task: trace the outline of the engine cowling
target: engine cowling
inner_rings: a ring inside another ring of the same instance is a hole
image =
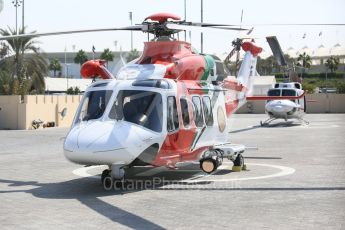
[[[109,72],[105,66],[106,61],[102,60],[88,60],[90,61],[86,61],[82,66],[80,72],[82,77],[85,78],[91,78],[100,77],[103,79],[114,79],[115,77]]]

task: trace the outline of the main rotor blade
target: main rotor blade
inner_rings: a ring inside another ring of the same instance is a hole
[[[218,26],[209,25],[205,26],[200,25],[200,26],[195,24],[193,25],[186,25],[171,23],[169,23],[165,26],[169,29],[178,30],[187,30],[197,28],[201,29],[204,28],[218,29],[227,30],[244,31],[248,30],[247,29],[234,27],[223,27],[218,25]]]
[[[143,25],[136,25],[132,26],[116,28],[102,28],[98,29],[78,30],[69,31],[51,32],[44,33],[26,34],[22,34],[6,36],[2,36],[1,35],[0,40],[6,40],[18,38],[33,37],[51,36],[58,35],[70,34],[81,33],[100,32],[112,31],[125,30],[137,31],[141,31],[145,28],[144,27]]]
[[[345,24],[343,23],[280,23],[274,24],[275,23],[271,24],[253,24],[243,25],[246,26],[255,26],[253,27],[260,26],[345,26]]]
[[[180,22],[179,25],[193,26],[202,27],[206,27],[221,26],[225,26],[229,27],[230,26],[234,26],[239,27],[240,25],[224,24],[209,23],[193,22]]]
[[[270,37],[266,37],[267,42],[268,42],[274,56],[278,64],[279,65],[283,66],[287,66],[287,64],[284,55],[282,51],[279,43],[275,35]]]

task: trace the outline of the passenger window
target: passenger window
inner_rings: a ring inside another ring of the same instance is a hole
[[[193,112],[195,125],[198,127],[203,127],[204,125],[203,115],[202,110],[200,97],[196,96],[192,97],[192,99],[194,107]]]
[[[205,122],[207,126],[212,126],[213,124],[213,116],[211,102],[210,98],[207,96],[206,96],[202,98],[203,102],[203,107]]]
[[[167,102],[167,128],[168,132],[171,132],[177,130],[179,127],[178,115],[177,111],[176,100],[174,96],[169,96]]]
[[[188,103],[186,99],[185,98],[181,98],[180,100],[182,116],[182,120],[184,127],[189,127],[190,123],[190,119],[188,109]]]

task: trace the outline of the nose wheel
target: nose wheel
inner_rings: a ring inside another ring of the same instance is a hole
[[[116,165],[112,165],[110,168],[112,169],[107,169],[102,172],[101,179],[102,184],[105,190],[109,191],[112,189],[117,189],[121,188],[124,182],[124,178],[125,172],[123,168],[123,166]]]

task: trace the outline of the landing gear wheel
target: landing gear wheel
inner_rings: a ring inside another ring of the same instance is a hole
[[[108,175],[105,177],[104,178],[102,182],[103,186],[105,190],[110,191],[113,187],[114,183],[113,178],[109,175]]]
[[[122,190],[124,187],[125,181],[123,177],[122,179],[118,179],[114,180],[113,184],[114,182],[114,188],[120,190]]]
[[[205,172],[209,174],[216,170],[216,167],[215,162],[209,159],[205,159],[207,160],[203,160],[200,164],[201,169]]]
[[[110,175],[110,170],[107,169],[103,171],[101,177],[101,179],[102,185],[105,177]]]
[[[244,164],[244,159],[242,155],[243,154],[239,154],[233,162],[234,164],[232,168],[232,171],[236,172],[240,172],[243,168],[244,171],[246,168]]]
[[[123,188],[124,182],[125,184],[124,176],[120,179],[114,179],[111,174],[112,171],[107,169],[102,172],[101,179],[102,184],[105,190],[109,191],[114,188],[115,189],[119,189]]]
[[[244,163],[244,159],[242,155],[243,154],[239,154],[236,158],[234,162],[233,161],[235,167],[236,166],[241,166],[242,167]]]

